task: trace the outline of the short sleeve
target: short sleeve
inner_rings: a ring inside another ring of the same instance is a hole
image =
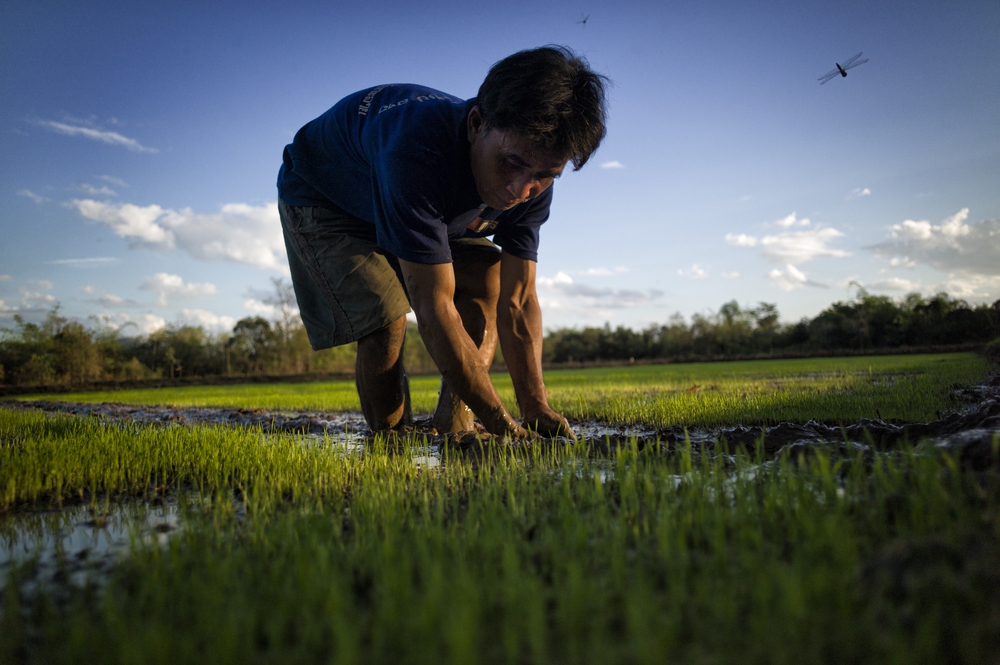
[[[493,239],[495,243],[501,246],[503,250],[516,257],[537,262],[539,239],[539,227],[548,220],[554,187],[550,186],[540,195],[523,206],[524,210],[515,209],[503,214],[512,216],[508,219],[502,216]]]

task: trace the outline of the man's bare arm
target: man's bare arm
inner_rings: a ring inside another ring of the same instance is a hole
[[[452,264],[421,264],[399,260],[412,306],[416,315],[419,329],[428,351],[451,388],[469,407],[488,431],[496,435],[526,436],[525,430],[514,420],[503,406],[490,380],[487,367],[483,367],[477,347],[465,330],[459,314],[454,305],[455,281]]]
[[[542,318],[535,285],[536,263],[503,252],[501,260],[501,284],[498,308],[497,330],[505,362],[511,376],[524,424],[546,436],[560,434],[575,439],[575,435],[564,417],[556,413],[549,407],[542,374],[542,345],[543,341]]]

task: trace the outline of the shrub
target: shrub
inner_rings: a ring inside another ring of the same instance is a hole
[[[999,337],[987,343],[984,347],[982,353],[985,358],[989,361],[991,365],[1000,365],[1000,337]]]

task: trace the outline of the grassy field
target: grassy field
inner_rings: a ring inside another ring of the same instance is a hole
[[[784,421],[803,422],[811,419],[836,424],[874,417],[909,422],[933,420],[938,412],[951,408],[950,387],[956,384],[971,384],[983,378],[987,363],[974,354],[941,354],[632,366],[591,369],[555,370],[545,373],[552,406],[572,419],[599,419],[615,423],[642,423],[654,426],[677,425],[707,426],[732,424],[759,425]],[[319,383],[192,387],[61,394],[56,399],[72,402],[117,402],[129,404],[167,404],[183,406],[214,406],[304,411],[360,411],[360,406],[353,381]],[[431,413],[436,400],[440,379],[426,376],[411,379],[412,402],[415,413]],[[516,413],[513,389],[506,374],[492,376],[503,401]],[[25,395],[18,399],[53,399],[52,395]]]
[[[826,447],[764,459],[760,448],[732,450],[625,445],[599,456],[583,442],[575,446],[503,446],[438,451],[440,464],[428,465],[426,440],[376,441],[361,452],[317,439],[219,427],[140,426],[0,409],[0,539],[13,540],[19,517],[74,504],[83,507],[96,531],[122,509],[180,514],[180,527],[152,540],[137,528],[129,548],[108,570],[57,550],[55,575],[40,576],[39,555],[8,564],[0,612],[0,662],[203,663],[326,662],[349,663],[993,663],[1000,647],[1000,485],[995,472],[973,475],[931,442],[881,453],[858,446]],[[644,422],[678,413],[691,425],[818,417],[805,411],[822,408],[830,420],[856,420],[876,408],[886,417],[920,420],[949,407],[948,386],[981,380],[987,368],[973,356],[909,357],[717,364],[554,372],[547,375],[555,404],[577,416]],[[254,407],[327,410],[309,393],[253,385]],[[158,402],[240,405],[234,391],[200,388],[174,392]],[[94,398],[130,402],[154,397],[116,392]]]

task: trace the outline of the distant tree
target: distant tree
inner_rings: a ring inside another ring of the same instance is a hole
[[[11,377],[14,383],[21,385],[44,385],[52,383],[77,383],[104,378],[104,364],[99,347],[95,342],[95,333],[78,322],[62,317],[58,305],[49,312],[41,325],[26,322],[19,314],[14,316],[17,331],[5,330],[4,341],[0,349],[2,364],[11,368]]]
[[[871,294],[858,284],[851,300],[834,302],[813,318],[782,326],[776,304],[761,302],[749,308],[734,300],[724,303],[716,313],[695,313],[688,322],[676,313],[664,324],[653,324],[638,332],[622,325],[548,330],[543,340],[543,359],[546,363],[763,354],[785,351],[838,351],[987,342],[1000,339],[1000,301],[975,306],[942,292],[928,298],[913,292],[898,300]],[[41,323],[30,323],[15,314],[13,329],[0,328],[0,383],[27,385],[168,377],[353,371],[356,354],[356,343],[313,353],[297,311],[292,286],[281,279],[273,279],[274,294],[264,299],[276,312],[271,320],[258,316],[240,319],[229,334],[213,335],[196,326],[168,326],[144,336],[123,337],[122,330],[96,318],[96,330],[62,316],[56,305]],[[436,368],[414,324],[407,327],[404,362],[411,373],[435,372]],[[997,356],[1000,341],[993,341],[990,353]],[[503,362],[499,349],[494,361]]]
[[[62,319],[53,337],[53,360],[57,375],[62,382],[73,383],[82,383],[103,378],[104,370],[101,350],[96,341],[94,331],[87,329],[79,322]]]
[[[277,365],[279,360],[277,348],[280,343],[277,332],[268,320],[259,316],[240,319],[235,325],[227,343],[227,348],[230,354],[231,371],[240,374],[264,374]]]
[[[273,307],[276,312],[273,329],[276,343],[277,363],[274,369],[284,373],[303,371],[308,365],[308,345],[304,348],[297,348],[296,341],[301,341],[295,334],[303,329],[292,284],[281,278],[271,278],[274,290],[271,295],[263,299],[264,303]],[[299,336],[302,340],[305,336]]]

